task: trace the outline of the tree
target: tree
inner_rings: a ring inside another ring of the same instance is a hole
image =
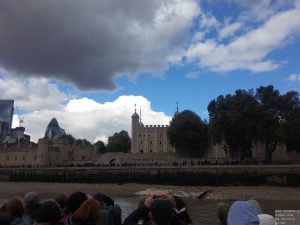
[[[184,111],[174,116],[167,131],[167,135],[170,142],[175,148],[177,153],[185,155],[202,156],[206,153],[208,146],[209,139],[208,132],[208,125],[204,122],[201,119],[197,114],[189,110],[184,110]]]
[[[131,140],[127,132],[123,130],[121,131],[122,132],[116,133],[108,138],[107,151],[110,152],[129,152],[131,147]]]
[[[90,142],[86,139],[77,139],[76,141],[76,145],[79,146],[91,146],[92,145],[91,142]]]
[[[252,143],[256,136],[255,127],[255,123],[258,118],[258,106],[252,90],[247,91],[243,90],[237,90],[234,95],[219,96],[217,99],[211,101],[208,106],[209,118],[209,126],[210,134],[215,145],[216,144],[223,144],[225,151],[230,153],[232,158],[237,157],[241,160],[247,157],[252,158]]]
[[[96,149],[97,153],[102,154],[106,152],[107,150],[105,145],[103,141],[99,140],[100,141],[97,141],[94,145]]]
[[[285,143],[287,150],[287,152],[300,152],[300,106],[299,93],[294,91],[290,91],[283,95],[281,105],[284,117],[280,118],[280,123],[282,127],[283,138],[280,139]]]
[[[252,90],[247,91],[243,90],[237,90],[234,95],[220,96],[209,103],[208,108],[210,119],[210,134],[215,144],[225,144],[225,149],[231,153],[232,157],[237,156],[241,159],[252,156],[252,144],[259,142],[265,144],[265,162],[270,163],[274,152],[278,143],[285,143],[289,152],[294,150],[291,149],[296,149],[300,142],[297,137],[300,132],[300,111],[299,94],[296,92],[288,92],[282,96],[272,85],[264,87],[260,87],[256,89],[255,95]]]
[[[67,141],[69,145],[70,144],[74,144],[76,141],[76,139],[70,134],[65,134],[60,136],[59,135],[58,139],[62,139]]]

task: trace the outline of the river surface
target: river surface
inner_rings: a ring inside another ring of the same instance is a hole
[[[252,198],[257,199],[260,203],[265,213],[273,215],[276,209],[300,209],[300,188],[264,187],[186,187],[131,184],[120,185],[112,184],[64,184],[42,183],[28,183],[22,182],[18,183],[6,182],[0,182],[0,206],[9,199],[17,195],[22,196],[29,191],[34,190],[41,194],[42,201],[51,198],[55,198],[58,194],[63,193],[69,194],[78,190],[88,193],[93,194],[97,192],[101,192],[111,196],[122,209],[122,213],[123,219],[136,208],[139,198],[144,195],[152,192],[156,190],[167,191],[172,194],[180,196],[186,202],[188,210],[194,224],[198,225],[217,225],[218,221],[216,215],[216,207],[219,202],[226,202],[230,204],[234,201],[239,200],[244,200]],[[213,192],[204,199],[198,200],[197,196],[207,189],[211,189]]]

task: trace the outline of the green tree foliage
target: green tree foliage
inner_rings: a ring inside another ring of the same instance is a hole
[[[267,162],[271,162],[272,155],[276,148],[278,142],[281,142],[282,132],[281,120],[284,118],[284,115],[282,103],[283,98],[280,94],[278,90],[274,90],[273,86],[269,85],[271,86],[261,87],[256,90],[256,98],[260,107],[260,117],[257,122],[257,126],[258,140],[265,144],[265,159]]]
[[[69,145],[70,144],[74,144],[76,141],[76,139],[70,134],[64,134],[66,135],[62,135],[58,137],[58,139],[62,139],[67,141]]]
[[[92,145],[91,142],[90,142],[86,139],[77,139],[76,141],[76,145],[79,146],[91,146]]]
[[[185,155],[202,156],[206,153],[208,145],[209,140],[208,131],[208,125],[204,122],[201,119],[197,114],[189,110],[184,111],[174,116],[167,131],[167,135],[170,142],[175,148],[177,153]]]
[[[131,140],[127,132],[123,130],[121,131],[122,132],[116,133],[108,138],[107,151],[110,152],[129,152],[131,147]]]
[[[286,143],[288,151],[298,151],[299,141],[300,127],[300,109],[299,96],[297,92],[288,92],[282,96],[272,85],[257,88],[255,93],[251,90],[247,91],[241,90],[237,90],[234,95],[220,96],[209,103],[208,108],[210,119],[210,133],[214,142],[218,144],[224,144],[225,150],[229,151],[232,156],[237,156],[241,159],[247,157],[251,157],[251,151],[253,143],[262,142],[265,146],[265,159],[267,163],[271,162],[273,152],[274,152],[278,143]]]
[[[285,145],[286,143],[287,151],[290,152],[300,152],[300,108],[299,93],[295,92],[288,92],[285,96],[284,94],[283,104],[285,112],[285,118],[281,118],[281,123],[283,126],[284,140],[283,138]]]
[[[106,152],[107,150],[105,145],[103,141],[99,140],[100,141],[97,141],[94,145],[97,151],[97,153],[102,154]]]
[[[232,157],[237,156],[242,160],[246,157],[252,157],[252,142],[255,137],[255,125],[258,115],[258,107],[252,90],[247,91],[241,90],[237,90],[234,95],[219,96],[216,100],[211,101],[208,106],[208,110],[210,118],[210,132],[212,139],[215,144],[223,144],[225,151],[229,151]]]

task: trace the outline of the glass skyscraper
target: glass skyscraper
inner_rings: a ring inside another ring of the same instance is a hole
[[[12,123],[13,116],[14,110],[14,100],[0,100],[0,141],[2,142],[5,138],[5,137],[10,135]]]

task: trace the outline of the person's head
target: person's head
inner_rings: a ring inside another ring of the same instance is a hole
[[[36,205],[34,204],[39,204],[40,202],[40,198],[37,192],[31,191],[32,192],[27,192],[24,197],[25,206],[28,207],[26,206]]]
[[[58,203],[53,200],[48,200],[42,204],[38,211],[37,222],[40,223],[47,223],[54,224],[58,222],[61,218],[61,211],[59,206]]]
[[[94,199],[96,199],[101,205],[101,207],[105,209],[109,207],[110,206],[114,206],[114,201],[109,197],[101,193],[97,193],[94,195]]]
[[[259,219],[254,208],[246,201],[235,201],[230,208],[228,213],[227,224],[230,225],[259,225]]]
[[[175,209],[174,209],[179,219],[186,224],[188,224],[192,223],[192,221],[188,213],[186,205],[183,200],[179,197],[177,196],[173,196],[173,197],[175,201],[176,205]]]
[[[74,213],[80,206],[83,202],[87,200],[87,197],[85,193],[81,192],[74,192],[76,193],[72,193],[68,199],[67,204],[67,209],[69,213]]]
[[[10,225],[11,223],[11,217],[5,212],[0,212],[0,224],[3,225]]]
[[[277,225],[277,224],[273,216],[266,214],[259,214],[258,216],[260,221],[259,225]]]
[[[99,202],[93,198],[91,198],[82,203],[80,207],[73,213],[72,217],[72,221],[79,223],[94,223],[99,217],[101,206]]]
[[[255,210],[257,215],[259,214],[263,214],[263,211],[258,201],[253,199],[251,199],[247,201]]]
[[[227,224],[227,218],[230,207],[230,205],[226,203],[222,202],[217,205],[217,214],[218,218],[222,225],[223,224]]]
[[[166,199],[159,199],[159,198],[153,200],[152,205],[150,210],[153,222],[157,225],[168,225],[171,223],[174,213],[173,208],[171,204],[170,200]]]
[[[64,194],[60,194],[62,195],[58,195],[55,199],[55,200],[59,205],[61,209],[64,209],[66,207],[68,199],[68,196]]]
[[[22,218],[24,216],[25,212],[24,204],[22,199],[18,197],[16,197],[14,198],[8,202],[7,207],[9,215],[14,219],[17,218]]]

